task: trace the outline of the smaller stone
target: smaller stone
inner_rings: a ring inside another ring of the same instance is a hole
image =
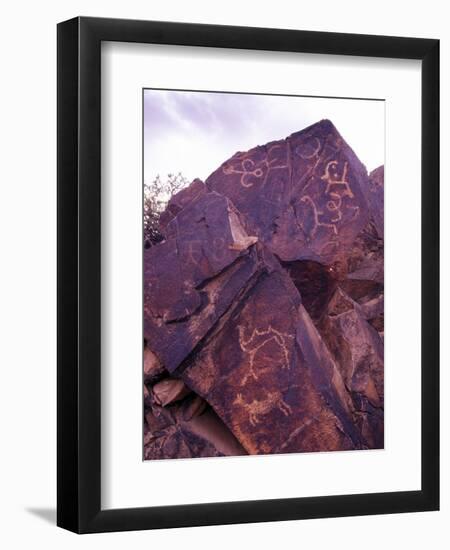
[[[144,348],[144,381],[148,383],[154,382],[161,378],[166,372],[164,367],[158,359],[156,355],[146,346]]]
[[[160,381],[153,386],[153,394],[158,405],[165,406],[180,400],[187,396],[190,392],[182,380],[169,378]]]
[[[365,442],[365,446],[369,448],[382,448],[384,444],[383,410],[384,406],[384,356],[383,342],[378,332],[366,319],[362,307],[339,287],[329,302],[326,314],[321,321],[319,329],[328,348],[333,355],[346,387],[351,394],[354,421],[359,428]]]
[[[247,454],[233,435],[202,398],[190,394],[184,399],[164,407],[160,406],[155,399],[154,393],[150,392],[150,400],[146,410],[144,426],[144,459],[190,458],[199,457],[236,456]]]

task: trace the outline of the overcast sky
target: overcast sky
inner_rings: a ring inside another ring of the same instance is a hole
[[[384,102],[380,101],[237,94],[225,93],[144,90],[144,179],[149,182],[159,174],[164,178],[169,173],[181,173],[190,181],[197,177],[204,180],[221,164],[238,151],[245,151],[257,145],[284,138],[324,118],[330,119],[347,142],[370,171],[384,163]]]

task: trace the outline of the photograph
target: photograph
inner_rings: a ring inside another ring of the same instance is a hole
[[[448,548],[450,518],[450,402],[444,389],[450,387],[450,267],[450,219],[445,210],[450,201],[450,177],[450,110],[442,99],[450,96],[450,39],[444,2],[402,3],[379,0],[373,9],[355,0],[300,3],[184,0],[108,2],[103,1],[23,2],[4,3],[2,40],[2,184],[2,371],[1,548],[60,550],[136,549],[179,550],[275,549],[281,544],[315,550],[339,550],[358,543],[365,550],[389,550],[400,544],[408,550]]]
[[[143,89],[143,456],[145,460],[317,452],[380,450],[384,449],[384,195],[385,101],[368,98],[313,97],[206,91]]]

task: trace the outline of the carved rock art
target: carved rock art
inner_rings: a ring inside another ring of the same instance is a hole
[[[381,166],[369,174],[330,121],[323,120],[291,136],[232,156],[204,181],[198,180],[172,197],[159,223],[165,240],[144,251],[144,458],[149,459],[367,449],[384,447],[384,375],[383,366],[384,308],[384,170]]]
[[[360,434],[353,427],[342,380],[331,356],[302,306],[299,293],[282,268],[278,268],[260,278],[220,328],[211,334],[198,354],[179,374],[186,384],[209,403],[248,452],[253,454],[361,448]],[[272,307],[271,301],[276,301],[276,307]]]
[[[144,335],[150,348],[169,372],[173,372],[224,313],[241,290],[255,274],[259,261],[253,247],[257,239],[247,235],[240,222],[238,213],[227,198],[213,192],[204,195],[184,208],[166,227],[167,240],[145,251],[144,256]]]
[[[206,179],[208,188],[229,197],[248,222],[250,230],[262,240],[282,261],[315,260],[330,264],[351,247],[351,243],[367,222],[369,213],[367,201],[364,192],[369,185],[366,169],[340,135],[330,121],[323,120],[280,141],[257,147],[244,153],[237,153]]]

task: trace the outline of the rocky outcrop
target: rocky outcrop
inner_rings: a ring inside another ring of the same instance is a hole
[[[227,315],[210,335],[194,358],[177,373],[194,391],[208,401],[246,450],[252,454],[361,448],[361,437],[352,422],[348,401],[342,379],[331,356],[301,303],[300,294],[282,268],[276,266],[270,271],[263,272],[249,289],[234,305]]]
[[[329,303],[326,313],[322,318],[320,330],[327,345],[335,360],[346,387],[352,399],[351,409],[355,423],[358,427],[367,447],[372,448],[382,448],[384,439],[383,413],[384,405],[384,376],[383,343],[376,329],[367,320],[367,316],[377,315],[377,306],[373,303],[365,308],[360,306],[338,287]]]
[[[330,121],[324,120],[281,141],[275,141],[243,153],[237,153],[218,168],[206,181],[207,187],[228,197],[245,218],[250,231],[261,239],[282,261],[311,260],[331,264],[349,251],[355,238],[366,224],[369,216],[368,206],[364,191],[369,185],[366,169],[340,135]]]
[[[144,458],[162,458],[343,450],[383,447],[383,257],[383,167],[370,174],[329,121],[322,121],[285,139],[232,156],[203,183],[198,179],[173,197],[160,220],[164,241],[144,251],[144,410]]]
[[[189,355],[223,315],[237,297],[262,268],[260,259],[253,245],[258,239],[247,234],[240,220],[240,216],[229,199],[214,192],[205,194],[182,210],[166,227],[166,241],[145,251],[144,260],[144,335],[149,346],[169,372],[173,372]]]

